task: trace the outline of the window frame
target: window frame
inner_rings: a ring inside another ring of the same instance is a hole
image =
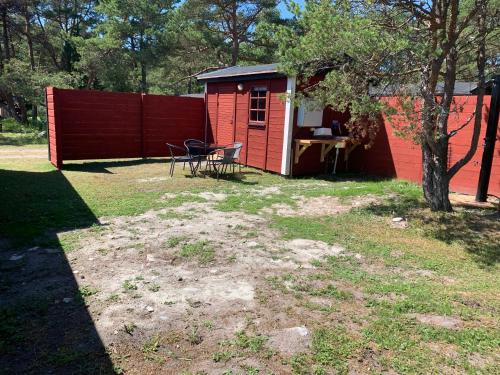
[[[268,101],[269,91],[268,86],[253,86],[249,91],[249,102],[248,121],[248,125],[256,127],[265,127],[267,122],[269,105]],[[259,113],[264,113],[264,117],[263,120],[258,120],[259,116]],[[255,100],[257,104],[257,108],[252,108],[252,101]],[[264,102],[264,109],[260,108],[259,102],[263,100]],[[256,120],[252,120],[252,113],[256,113]],[[260,94],[258,93],[264,93],[264,95]],[[254,95],[255,92],[258,95]]]

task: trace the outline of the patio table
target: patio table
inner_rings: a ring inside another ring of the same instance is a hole
[[[193,144],[188,147],[191,149],[197,150],[199,156],[205,156],[214,151],[218,149],[222,149],[226,147],[227,147],[227,145],[223,145],[213,143],[209,144]]]
[[[189,146],[190,152],[193,157],[197,157],[198,159],[196,166],[194,167],[194,171],[195,175],[200,166],[202,161],[202,158],[207,156],[208,155],[212,152],[219,149],[223,149],[228,146],[214,143],[209,143],[211,144],[194,144]]]

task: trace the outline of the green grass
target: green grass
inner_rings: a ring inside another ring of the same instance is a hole
[[[256,353],[262,350],[264,346],[268,339],[266,336],[260,335],[249,335],[243,331],[240,331],[236,333],[235,345],[242,349],[247,349],[252,352]]]
[[[157,284],[153,283],[154,284],[149,285],[148,290],[152,291],[150,292],[155,292],[155,293],[159,291],[161,288],[161,286]]]
[[[336,299],[347,300],[352,298],[352,293],[340,290],[336,287],[333,285],[329,285],[313,292],[309,293],[314,296],[326,296],[336,298]]]
[[[142,346],[142,352],[145,354],[149,354],[157,352],[159,347],[160,347],[160,336],[158,335],[154,335],[145,340]]]
[[[169,248],[173,248],[186,241],[188,237],[184,236],[173,236],[166,241],[165,246]]]
[[[25,132],[21,133],[7,132],[0,133],[0,146],[36,146],[47,147],[47,140],[46,136],[40,136],[40,132],[36,132]]]
[[[407,182],[346,176],[330,180],[312,179],[290,179],[245,168],[241,179],[216,180],[209,178],[192,178],[179,168],[173,180],[167,177],[167,166],[162,159],[108,161],[70,164],[60,173],[43,159],[18,158],[0,160],[0,200],[2,204],[0,219],[0,235],[9,239],[17,246],[38,245],[58,247],[68,253],[76,248],[85,236],[99,237],[105,228],[98,223],[102,216],[138,215],[151,209],[174,208],[188,202],[206,202],[198,193],[208,191],[226,194],[227,198],[214,204],[220,211],[241,211],[254,214],[275,204],[297,205],[296,195],[308,197],[331,196],[347,201],[354,196],[370,194],[381,198],[379,203],[338,215],[310,217],[283,217],[270,213],[265,218],[284,241],[298,238],[318,240],[344,247],[345,253],[362,255],[333,257],[313,261],[313,270],[293,270],[284,275],[276,275],[266,280],[272,290],[295,301],[300,308],[309,309],[311,314],[294,316],[294,320],[305,319],[312,334],[312,344],[309,350],[284,360],[295,374],[312,374],[343,373],[367,351],[380,370],[402,373],[439,373],[443,370],[470,373],[499,373],[498,365],[491,360],[482,368],[472,365],[468,359],[472,354],[491,359],[500,346],[499,314],[500,310],[498,266],[500,243],[500,221],[497,213],[486,210],[460,209],[450,214],[435,214],[423,208],[420,188]],[[233,339],[223,342],[212,354],[213,361],[223,363],[235,358],[251,357],[266,358],[267,336],[238,331]],[[17,316],[23,314],[23,304],[0,309],[0,350],[13,350],[27,334]],[[162,245],[175,249],[184,258],[205,265],[216,261],[215,245],[207,241],[193,241],[180,236],[170,238]],[[418,322],[414,314],[458,317],[463,323],[456,330]],[[158,361],[159,337],[154,336],[143,342],[143,356]],[[135,295],[144,280],[139,277],[123,281],[123,291]],[[62,364],[76,360],[71,352],[55,352],[52,361]],[[397,215],[407,217],[409,225],[406,229],[391,228],[391,218]],[[233,229],[243,237],[252,238],[260,236],[258,230],[240,226]],[[189,219],[191,214],[169,211],[159,217],[164,220]],[[94,289],[84,286],[78,292],[83,298],[95,295]],[[454,350],[455,356],[447,357],[444,350],[430,350],[431,345]],[[263,195],[258,190],[270,186],[278,188],[274,193]],[[272,303],[272,297],[263,294],[255,303]],[[151,292],[160,292],[159,285],[146,284]],[[192,331],[190,342],[198,342],[198,331]],[[313,303],[313,298],[328,301],[327,306]],[[359,300],[350,290],[355,290],[363,295]],[[118,302],[118,295],[113,295],[108,302]],[[292,312],[292,304],[279,311]],[[175,302],[165,301],[166,308]],[[238,262],[236,256],[227,260]]]
[[[307,374],[324,375],[332,373],[339,374],[348,374],[348,360],[361,345],[360,341],[352,338],[343,328],[330,329],[322,328],[314,332],[313,336],[311,354],[301,353],[297,354],[291,357],[290,362],[291,367],[294,374],[307,375]]]
[[[50,354],[48,360],[50,364],[61,366],[79,361],[83,360],[88,353],[78,350],[73,350],[66,348],[60,348],[55,352]]]
[[[277,203],[283,203],[291,206],[295,206],[296,202],[289,194],[275,194],[268,196],[261,196],[257,193],[251,194],[243,192],[244,193],[238,194],[239,193],[229,195],[226,199],[216,204],[216,208],[221,211],[242,211],[253,214],[257,213],[264,208],[268,208]]]
[[[212,360],[215,362],[226,362],[230,360],[230,359],[234,357],[234,353],[229,351],[217,351],[212,354]]]
[[[493,233],[492,228],[500,229],[499,222],[496,226],[487,220],[482,228],[478,223],[483,214],[475,213],[475,228],[461,225],[463,231],[474,236],[474,243],[466,242],[465,236],[445,240],[435,231],[443,232],[445,228],[435,228],[440,216],[421,209],[419,204],[406,205],[413,198],[405,196],[399,198],[403,202],[400,209],[410,220],[410,227],[403,230],[389,227],[392,211],[385,206],[396,205],[398,201],[384,202],[377,207],[356,210],[335,217],[293,218],[273,217],[273,224],[286,239],[307,238],[344,246],[346,251],[361,254],[364,261],[351,257],[330,257],[323,261],[314,263],[318,270],[314,278],[326,281],[330,280],[353,286],[365,294],[364,319],[369,323],[362,329],[353,331],[342,325],[343,334],[326,335],[330,327],[322,327],[313,347],[313,353],[295,357],[291,364],[296,373],[309,373],[320,366],[332,368],[341,373],[345,372],[349,355],[357,349],[346,343],[375,344],[387,352],[378,358],[383,367],[393,369],[400,373],[413,373],[432,372],[441,367],[467,368],[469,372],[489,373],[496,368],[489,366],[483,371],[470,365],[466,358],[476,352],[488,356],[500,346],[500,330],[493,326],[500,304],[497,293],[500,288],[497,262],[491,263],[491,255],[485,259],[470,251],[475,244],[487,243],[491,247],[498,239],[498,233]],[[411,314],[425,314],[460,317],[466,324],[456,330],[419,323]],[[454,345],[457,349],[457,358],[451,359],[440,353],[431,352],[427,347],[427,342],[442,345]],[[349,295],[340,294],[338,288],[328,286],[322,289],[313,290],[312,294],[335,299],[350,299]],[[464,223],[457,219],[465,214],[458,212],[446,215],[447,220],[438,222]],[[380,271],[370,272],[361,264],[371,264]],[[342,340],[330,345],[328,339]],[[443,277],[455,281],[444,284]],[[425,270],[427,274],[419,275],[418,270]],[[304,293],[311,293],[306,287]]]
[[[137,284],[132,281],[133,280],[128,279],[123,282],[122,287],[123,288],[125,292],[134,291],[136,291],[138,288]]]
[[[268,209],[275,204],[287,205],[293,208],[297,206],[297,200],[294,196],[298,194],[305,197],[318,197],[322,196],[337,197],[341,200],[356,196],[371,194],[375,196],[389,194],[403,194],[407,205],[413,204],[421,195],[420,189],[411,183],[403,181],[375,179],[367,180],[368,179],[361,180],[357,177],[349,180],[334,180],[330,183],[309,178],[297,180],[286,180],[279,184],[279,189],[276,193],[262,195],[260,192],[249,189],[241,189],[229,193],[226,199],[217,203],[216,208],[221,211],[243,211],[248,213],[255,214],[264,209]],[[401,202],[398,207],[402,206]]]
[[[16,245],[29,245],[36,241],[48,241],[40,237],[51,233],[80,228],[87,228],[98,223],[98,217],[107,216],[138,215],[151,209],[170,208],[189,202],[206,202],[196,194],[203,191],[223,192],[275,184],[286,180],[281,177],[247,168],[243,169],[242,179],[222,180],[218,181],[212,178],[191,178],[188,172],[178,168],[173,179],[168,178],[168,166],[164,159],[111,160],[92,162],[68,162],[61,171],[56,170],[46,159],[24,157],[12,159],[0,159],[0,198],[2,202],[2,215],[0,219],[0,235],[14,241]],[[59,239],[49,235],[52,244],[59,245]],[[9,146],[0,146],[0,150],[17,149]],[[176,217],[165,214],[164,219]],[[177,218],[183,218],[180,213]],[[167,193],[175,196],[166,196]]]
[[[265,345],[268,340],[268,337],[258,334],[249,334],[244,331],[239,331],[235,333],[235,338],[231,340],[226,340],[219,342],[219,350],[212,354],[212,360],[215,362],[226,362],[235,357],[243,357],[254,354],[262,354],[268,358],[274,353],[264,353]]]
[[[99,291],[98,289],[88,286],[83,286],[79,288],[79,295],[83,297],[88,297],[98,293]]]
[[[347,361],[359,344],[352,336],[347,333],[345,329],[341,328],[333,329],[321,328],[313,333],[312,349],[314,362],[322,366],[333,368],[339,373],[347,373]]]
[[[12,351],[25,340],[30,337],[29,326],[25,323],[28,321],[34,321],[37,319],[43,320],[47,315],[49,308],[49,303],[47,299],[36,296],[21,296],[17,302],[7,305],[0,305],[0,353],[8,353]]]
[[[200,264],[205,265],[214,261],[215,257],[215,251],[212,245],[206,240],[204,240],[191,243],[187,243],[181,246],[180,255],[185,258],[189,258],[196,259]]]

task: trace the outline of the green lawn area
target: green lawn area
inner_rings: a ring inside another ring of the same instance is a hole
[[[40,133],[32,132],[23,133],[7,132],[2,132],[0,135],[0,146],[15,146],[40,147],[40,145],[47,145],[47,138],[38,134]]]
[[[85,279],[74,287],[86,310],[94,322],[109,318],[107,309],[128,305],[127,320],[108,329],[114,343],[111,350],[105,333],[102,345],[115,373],[202,373],[206,370],[227,374],[284,373],[305,374],[358,373],[452,373],[491,374],[500,372],[500,285],[498,267],[500,251],[500,215],[493,210],[457,207],[454,213],[436,214],[424,207],[419,187],[409,182],[344,175],[333,178],[285,178],[245,167],[238,177],[217,181],[213,178],[192,178],[179,167],[173,179],[168,178],[165,159],[96,161],[71,163],[59,172],[43,158],[0,158],[0,236],[7,256],[0,258],[3,284],[0,293],[7,295],[10,306],[0,305],[0,338],[0,351],[33,362],[26,374],[49,369],[95,373],[96,353],[69,349],[56,355],[43,348],[61,349],[57,342],[38,343],[41,355],[35,360],[20,348],[35,346],[38,330],[26,323],[34,313],[42,326],[54,318],[52,304],[58,289],[53,286],[38,296],[48,307],[41,312],[14,295],[23,282],[33,282],[33,274],[22,276],[31,263],[13,267],[12,254],[28,254],[29,247],[60,248],[68,259],[67,273],[85,272]],[[238,285],[247,280],[254,294],[243,310],[222,302],[178,300],[168,292],[171,282],[161,279],[166,269],[177,275],[185,264],[195,271],[204,287],[199,291],[212,290],[210,270],[226,275]],[[283,324],[308,327],[310,345],[286,354],[273,347],[273,336]],[[319,248],[341,247],[341,256],[328,253],[303,261],[292,245],[305,240],[319,241]],[[155,325],[155,314],[163,309],[183,315],[183,326]],[[158,273],[133,265],[145,262],[146,253],[165,260]],[[147,324],[132,313],[140,300],[155,308]],[[119,282],[119,270],[128,267],[135,271]],[[216,221],[220,229],[198,228],[208,221]],[[392,217],[405,217],[403,227],[392,222]],[[262,271],[249,271],[242,266],[262,267]],[[338,211],[328,211],[328,205],[338,205]],[[160,307],[157,297],[166,293]],[[90,267],[97,259],[102,267]],[[124,256],[128,261],[117,267]],[[123,242],[126,236],[136,242]]]

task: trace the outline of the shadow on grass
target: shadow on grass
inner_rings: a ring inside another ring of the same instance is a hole
[[[358,182],[362,183],[365,182],[381,182],[395,180],[391,177],[386,177],[371,175],[364,174],[355,172],[339,172],[335,174],[328,173],[313,175],[305,175],[293,176],[294,179],[308,179],[320,181],[337,182]]]
[[[165,164],[167,174],[169,163],[167,159],[129,159],[127,160],[97,161],[91,161],[79,163],[74,163],[64,164],[62,170],[73,171],[95,173],[102,173],[111,174],[114,173],[110,171],[106,168],[128,167],[133,166],[153,164]]]
[[[244,185],[259,185],[258,181],[246,181],[248,176],[261,176],[263,173],[255,171],[247,171],[243,170],[239,171],[237,166],[235,172],[230,171],[226,173],[221,174],[218,179],[236,183]],[[206,178],[206,177],[216,179],[216,173],[212,171],[204,170],[202,171],[198,171],[198,175],[201,177]],[[191,176],[194,178],[195,176]]]
[[[467,250],[480,265],[488,267],[496,265],[500,260],[500,213],[490,209],[488,210],[477,209],[446,214],[421,215],[421,219],[433,237],[447,243],[461,242]]]
[[[399,196],[383,203],[371,205],[360,210],[379,216],[406,217],[412,222],[418,222],[422,227],[426,235],[449,244],[460,243],[479,265],[483,267],[495,266],[500,260],[500,213],[490,209],[457,210],[451,213],[435,213],[430,211],[422,200],[404,196]]]
[[[27,172],[0,170],[0,244],[2,248],[0,258],[0,373],[25,374],[113,374],[113,366],[86,307],[73,272],[56,234],[64,229],[83,228],[98,224],[98,220],[66,179],[59,171],[41,172]]]

